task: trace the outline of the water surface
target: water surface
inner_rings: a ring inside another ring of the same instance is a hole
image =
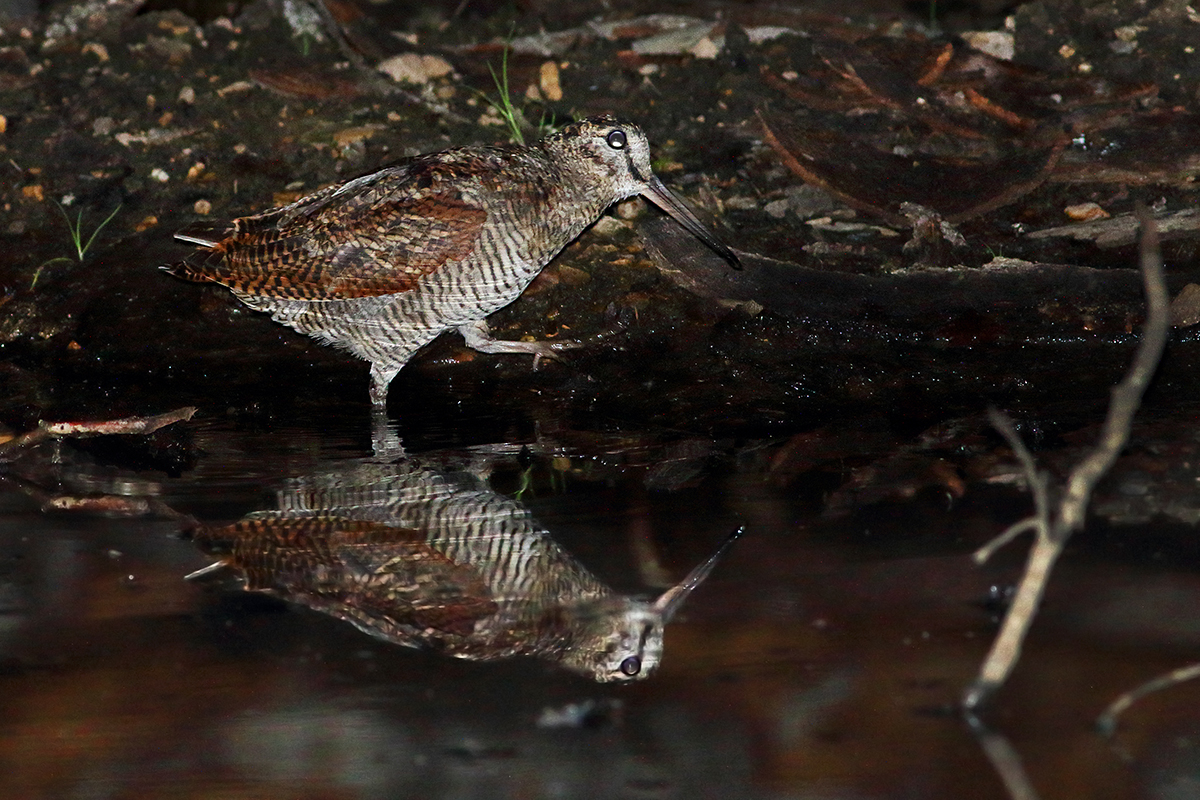
[[[423,463],[521,510],[599,582],[625,595],[654,597],[701,562],[737,524],[748,530],[667,627],[661,667],[646,679],[601,685],[540,657],[469,661],[372,638],[341,619],[232,585],[183,580],[213,560],[179,532],[192,522],[221,526],[274,508],[305,481],[377,470],[364,420],[325,418],[259,432],[201,415],[191,426],[196,464],[176,477],[104,465],[66,445],[56,465],[51,447],[9,465],[0,496],[0,768],[7,797],[501,797],[1002,798],[1007,791],[954,707],[996,630],[988,589],[1012,582],[1021,563],[1019,546],[981,570],[968,554],[1026,509],[1018,490],[975,485],[960,499],[930,490],[836,514],[828,513],[829,469],[781,479],[778,442],[706,441],[661,431],[577,435],[569,442],[537,439],[415,451]],[[1194,613],[1200,598],[1194,566],[1172,553],[1173,528],[1109,528],[1079,538],[1060,566],[1020,667],[985,717],[1009,739],[1042,797],[1189,797],[1200,788],[1200,687],[1186,685],[1145,700],[1126,715],[1114,740],[1096,735],[1091,721],[1117,694],[1194,656],[1200,636]],[[103,495],[126,498],[122,514],[50,510],[54,498]]]

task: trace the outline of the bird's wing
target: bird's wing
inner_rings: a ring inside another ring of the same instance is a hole
[[[496,613],[498,607],[483,577],[475,569],[454,561],[427,543],[423,531],[387,525],[379,522],[328,517],[292,518],[272,515],[247,519],[224,528],[201,528],[191,534],[204,551],[227,555],[222,564],[243,577],[246,590],[269,593],[351,622],[376,635],[410,645],[422,643],[411,639],[417,631],[433,631],[452,636],[469,636],[478,620]]]
[[[470,254],[488,217],[486,209],[462,193],[462,172],[441,162],[417,161],[404,166],[385,169],[337,187],[330,187],[283,208],[236,220],[220,233],[194,228],[182,230],[176,237],[203,247],[182,263],[166,268],[177,276],[192,280],[217,282],[250,296],[317,301],[367,297],[400,293],[413,289],[421,277]]]

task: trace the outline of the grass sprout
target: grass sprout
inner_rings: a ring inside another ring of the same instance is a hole
[[[78,261],[82,263],[100,231],[113,219],[121,208],[120,204],[95,228],[85,242],[83,238],[83,209],[80,209],[73,223],[62,204],[55,201],[55,205],[57,206],[67,225],[69,233],[77,255]]]
[[[508,128],[512,142],[522,146],[526,144],[525,131],[530,129],[538,131],[539,136],[552,132],[556,128],[554,115],[543,110],[536,125],[530,125],[522,111],[513,103],[509,80],[508,57],[511,50],[510,44],[506,42],[501,58],[501,62],[499,72],[489,63],[488,68],[496,88],[498,100],[480,92],[479,94],[497,114]]]
[[[513,105],[510,90],[508,68],[508,57],[511,47],[506,43],[502,53],[500,70],[498,74],[492,64],[487,65],[498,93],[498,100],[493,101],[489,98],[485,98],[505,123],[508,128],[513,142],[523,146],[525,142],[523,129],[527,124],[521,111]]]

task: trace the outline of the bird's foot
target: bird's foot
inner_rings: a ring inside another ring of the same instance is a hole
[[[562,341],[558,342],[540,341],[533,342],[521,342],[525,344],[538,345],[537,349],[531,350],[533,354],[533,369],[538,370],[542,359],[546,358],[563,363],[569,363],[569,359],[565,355],[565,351],[582,348],[584,343],[576,341]]]
[[[565,362],[564,351],[581,347],[583,343],[572,341],[524,341],[502,340],[493,338],[485,322],[479,321],[458,327],[467,346],[477,351],[487,353],[521,353],[533,355],[534,360],[533,367],[537,370],[543,358]]]

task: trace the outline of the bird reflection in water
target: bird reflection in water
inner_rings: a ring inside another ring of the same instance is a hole
[[[279,496],[280,510],[254,513],[235,524],[219,528],[197,527],[189,533],[200,547],[221,560],[187,577],[233,573],[248,591],[265,592],[346,621],[369,634],[402,645],[431,649],[463,659],[490,660],[522,655],[539,657],[603,683],[648,677],[662,658],[663,628],[741,532],[730,534],[715,554],[654,601],[619,594],[597,579],[538,525],[524,506],[468,476],[450,476],[405,458],[389,465],[371,461],[344,472],[295,479]]]

